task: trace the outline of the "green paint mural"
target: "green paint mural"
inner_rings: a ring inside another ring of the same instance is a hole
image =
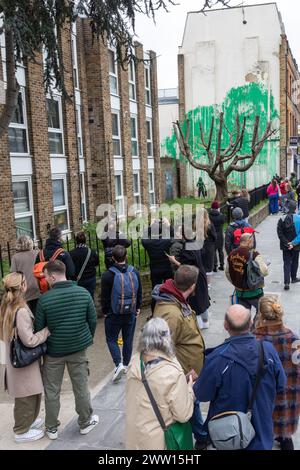
[[[191,130],[189,142],[195,161],[200,160],[203,164],[208,162],[206,150],[202,146],[200,135],[200,121],[207,137],[211,127],[212,118],[215,117],[215,125],[213,139],[212,151],[216,150],[217,136],[219,125],[219,116],[220,112],[224,111],[224,122],[226,127],[223,131],[222,142],[222,148],[226,148],[229,143],[229,133],[225,130],[228,129],[231,133],[235,128],[235,121],[237,112],[241,118],[247,117],[247,124],[243,146],[240,152],[242,154],[250,151],[255,118],[256,114],[260,116],[260,122],[259,135],[262,135],[266,128],[269,120],[271,120],[274,128],[279,130],[279,114],[274,102],[274,96],[270,93],[264,84],[250,83],[244,86],[233,88],[228,92],[224,101],[221,105],[204,106],[200,106],[190,111],[186,115],[186,119],[189,119],[191,123]],[[266,142],[263,148],[252,168],[246,174],[233,172],[229,177],[229,184],[238,186],[243,185],[250,187],[255,187],[262,185],[276,173],[279,160],[280,145],[279,132],[272,137],[270,142]],[[164,140],[161,145],[161,155],[176,158],[178,150],[176,138],[174,131],[172,135]],[[205,172],[201,172],[206,181],[208,177]],[[185,133],[186,126],[184,123],[183,129]],[[213,186],[213,181],[209,180]]]

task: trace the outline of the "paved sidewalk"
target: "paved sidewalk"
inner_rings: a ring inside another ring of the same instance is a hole
[[[117,384],[113,384],[111,379],[95,397],[93,401],[95,412],[99,414],[100,422],[96,429],[86,436],[81,436],[78,431],[78,426],[75,419],[71,421],[60,435],[58,440],[49,445],[48,449],[67,449],[96,450],[124,449],[124,425],[125,378]],[[293,285],[288,293],[283,288],[281,254],[276,232],[278,216],[270,216],[256,229],[260,232],[257,236],[258,244],[258,250],[264,255],[266,260],[272,262],[269,268],[270,273],[267,279],[265,292],[280,292],[286,315],[286,324],[300,335],[300,317],[299,313],[300,291],[300,284]],[[224,273],[220,272],[215,275],[211,291],[212,303],[210,319],[210,329],[203,332],[207,347],[215,346],[223,341],[227,336],[223,328],[224,313],[228,305],[229,296],[232,292],[232,288],[225,278]],[[294,440],[296,449],[300,449],[300,430]],[[204,416],[208,406],[203,405]]]
[[[125,422],[124,417],[125,377],[117,384],[112,384],[113,364],[107,349],[104,336],[103,320],[99,320],[95,340],[95,344],[89,351],[91,378],[90,382],[92,391],[94,411],[99,414],[100,422],[96,428],[86,436],[80,436],[74,409],[74,401],[69,378],[65,374],[61,403],[60,419],[62,424],[57,441],[50,442],[46,437],[35,443],[21,444],[15,444],[13,440],[12,426],[13,420],[13,401],[0,391],[0,449],[39,449],[96,450],[124,449],[124,440]],[[269,216],[257,229],[258,249],[271,264],[269,268],[270,274],[267,279],[265,291],[280,293],[285,310],[286,325],[300,336],[300,316],[299,312],[300,296],[300,283],[292,286],[289,292],[283,291],[283,279],[282,258],[276,233],[277,216]],[[207,348],[221,343],[227,336],[223,326],[224,314],[227,307],[232,288],[227,281],[223,272],[215,274],[211,291],[212,305],[210,311],[210,329],[203,332]],[[145,309],[139,320],[136,332],[135,343],[138,338],[138,334],[145,321],[149,310]],[[300,431],[294,439],[296,449],[300,449]],[[201,406],[204,416],[207,409],[207,404]]]

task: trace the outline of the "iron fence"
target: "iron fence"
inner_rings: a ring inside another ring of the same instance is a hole
[[[147,253],[142,244],[141,239],[131,240],[131,246],[127,249],[128,257],[128,262],[138,269],[142,271],[149,267],[149,259]],[[86,232],[87,240],[87,244],[91,249],[95,250],[99,258],[98,275],[100,278],[103,271],[105,271],[105,263],[104,248],[102,242],[97,237],[96,233]],[[7,242],[5,245],[0,244],[0,278],[1,278],[10,271],[11,261],[12,257],[16,252],[16,247]],[[250,198],[250,210],[268,197],[266,191],[268,185],[264,185],[249,192]],[[65,249],[69,252],[75,248],[75,234],[67,235],[63,244]],[[231,215],[230,207],[226,204],[221,207],[222,214],[223,212],[226,216],[228,223],[230,223]],[[43,249],[46,240],[40,240],[36,242],[36,248]],[[21,234],[27,234],[25,230]],[[229,202],[234,199],[233,198],[228,200]]]

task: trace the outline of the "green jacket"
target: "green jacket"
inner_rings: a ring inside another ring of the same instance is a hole
[[[78,286],[71,281],[65,281],[54,284],[53,288],[40,297],[38,302],[35,323],[35,330],[39,331],[48,325],[50,331],[50,335],[47,340],[47,354],[58,357],[78,352],[92,345],[97,322],[97,318],[94,303],[88,291],[82,287]]]

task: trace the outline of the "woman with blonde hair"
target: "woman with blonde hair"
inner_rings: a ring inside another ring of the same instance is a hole
[[[276,295],[266,295],[260,299],[259,308],[259,314],[257,322],[257,326],[253,333],[259,341],[270,341],[277,351],[281,361],[287,377],[287,384],[285,392],[278,394],[273,415],[274,431],[275,438],[279,443],[282,450],[294,450],[292,436],[297,430],[300,411],[300,366],[295,343],[300,338],[289,329],[284,326],[283,319],[284,313],[283,308]]]
[[[193,374],[189,376],[188,383],[181,366],[175,356],[170,330],[166,321],[160,318],[154,318],[147,323],[142,330],[140,337],[138,351],[132,358],[128,369],[126,385],[126,411],[125,415],[126,423],[126,450],[165,450],[166,446],[163,430],[154,411],[145,387],[142,381],[142,366],[145,376],[163,419],[167,427],[175,422],[186,423],[192,416],[194,407]]]
[[[45,342],[50,333],[47,327],[35,334],[33,330],[33,316],[26,303],[24,296],[27,289],[27,284],[24,274],[19,272],[13,272],[3,278],[4,290],[0,310],[0,339],[5,342],[6,350],[5,388],[10,396],[15,399],[14,414],[15,424],[13,429],[15,434],[15,441],[18,443],[38,440],[44,436],[44,431],[40,429],[43,424],[42,419],[37,419],[40,409],[41,398],[43,390],[43,386],[40,369],[40,364],[38,360],[27,366],[22,368],[14,368],[11,363],[10,358],[10,343],[14,333],[14,329],[16,326],[16,332],[24,346],[31,348]]]
[[[24,273],[27,285],[27,290],[24,297],[32,313],[35,315],[36,307],[39,296],[40,298],[40,293],[37,281],[33,274],[34,266],[38,252],[39,251],[34,249],[34,245],[33,241],[29,236],[25,235],[21,235],[17,241],[16,250],[16,254],[12,258],[11,267],[10,271],[15,272],[19,271]]]

